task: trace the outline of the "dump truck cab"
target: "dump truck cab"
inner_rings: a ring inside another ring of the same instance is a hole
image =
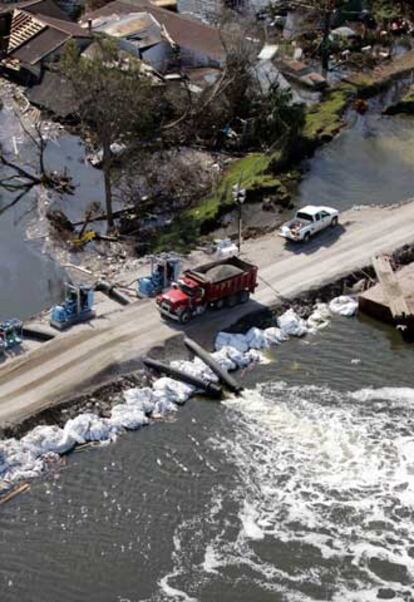
[[[176,320],[184,324],[194,317],[202,314],[209,308],[233,307],[238,304],[247,302],[251,293],[255,290],[257,283],[257,267],[236,257],[231,257],[204,265],[194,269],[185,271],[180,279],[167,291],[156,297],[157,308],[164,317]]]

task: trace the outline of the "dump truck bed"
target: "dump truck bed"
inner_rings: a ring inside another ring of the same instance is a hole
[[[257,282],[257,267],[235,256],[216,261],[200,266],[193,270],[188,270],[184,272],[184,276],[199,283],[205,289],[207,298],[210,302],[239,292],[243,290],[250,292],[254,292]]]

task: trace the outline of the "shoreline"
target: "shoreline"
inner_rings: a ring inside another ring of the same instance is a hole
[[[54,406],[41,411],[20,422],[0,429],[0,438],[22,437],[38,425],[54,425],[62,427],[67,420],[87,411],[104,418],[108,417],[112,406],[122,400],[122,393],[129,388],[150,386],[153,375],[142,365],[142,356],[135,359],[138,368],[117,376],[101,384],[87,388],[84,392]],[[355,295],[376,284],[375,273],[372,266],[367,266],[322,286],[321,288],[312,289],[289,300],[281,299],[270,308],[254,310],[225,329],[230,334],[246,333],[252,327],[264,329],[275,325],[276,315],[292,308],[301,319],[308,319],[317,303],[328,303],[332,298],[342,295]],[[184,334],[174,335],[162,344],[152,347],[146,355],[164,361],[189,360],[191,355],[183,343]],[[392,254],[392,258],[400,268],[414,261],[414,245],[405,245]]]
[[[190,323],[186,329],[161,321],[152,301],[133,302],[126,308],[108,313],[89,325],[80,325],[29,352],[7,362],[0,372],[2,422],[4,427],[19,423],[50,406],[58,406],[96,388],[96,383],[105,384],[116,377],[140,367],[139,359],[155,347],[162,347],[166,341],[181,336],[184,331],[204,347],[211,346],[213,333],[227,330],[241,319],[257,322],[259,314],[282,306],[288,297],[290,305],[320,298],[324,289],[342,294],[344,280],[366,268],[374,254],[389,252],[407,248],[405,244],[414,242],[409,225],[414,205],[412,201],[386,208],[361,208],[343,213],[343,226],[334,231],[323,233],[305,247],[288,249],[280,237],[269,235],[245,243],[242,255],[259,267],[259,287],[249,305],[239,306],[231,311],[213,312]],[[206,258],[197,254],[191,258],[197,264]]]

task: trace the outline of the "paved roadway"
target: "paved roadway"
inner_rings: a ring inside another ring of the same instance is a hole
[[[136,301],[124,309],[70,331],[17,358],[7,361],[0,369],[0,425],[17,422],[47,407],[69,399],[93,383],[100,382],[121,365],[130,365],[151,348],[178,334],[183,328],[161,320],[152,300]],[[245,243],[243,256],[259,264],[259,274],[270,286],[261,281],[254,298],[246,305],[234,309],[207,313],[188,325],[184,330],[204,344],[210,342],[218,330],[228,327],[241,317],[261,307],[275,305],[278,301],[275,290],[288,297],[319,287],[369,264],[373,255],[382,252],[389,252],[414,241],[414,200],[396,207],[388,208],[363,208],[342,213],[340,227],[320,234],[307,245],[286,246],[284,240],[273,234]]]

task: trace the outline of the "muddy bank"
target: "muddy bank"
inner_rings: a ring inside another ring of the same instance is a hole
[[[411,85],[406,93],[395,103],[394,103],[385,109],[384,114],[392,116],[392,115],[405,114],[410,115],[414,114],[414,85]]]
[[[21,438],[38,425],[55,425],[63,428],[68,420],[86,412],[105,418],[109,417],[113,406],[123,402],[122,392],[130,388],[151,386],[155,376],[143,366],[141,359],[137,358],[136,363],[139,367],[120,375],[115,374],[121,370],[114,371],[114,376],[107,375],[105,382],[99,385],[92,385],[83,393],[61,404],[47,409],[34,415],[20,423],[0,429],[0,439],[13,437]],[[167,362],[179,359],[189,359],[189,353],[183,342],[183,335],[170,338],[163,346],[155,346],[148,352],[148,356]],[[124,366],[123,371],[128,370]]]

